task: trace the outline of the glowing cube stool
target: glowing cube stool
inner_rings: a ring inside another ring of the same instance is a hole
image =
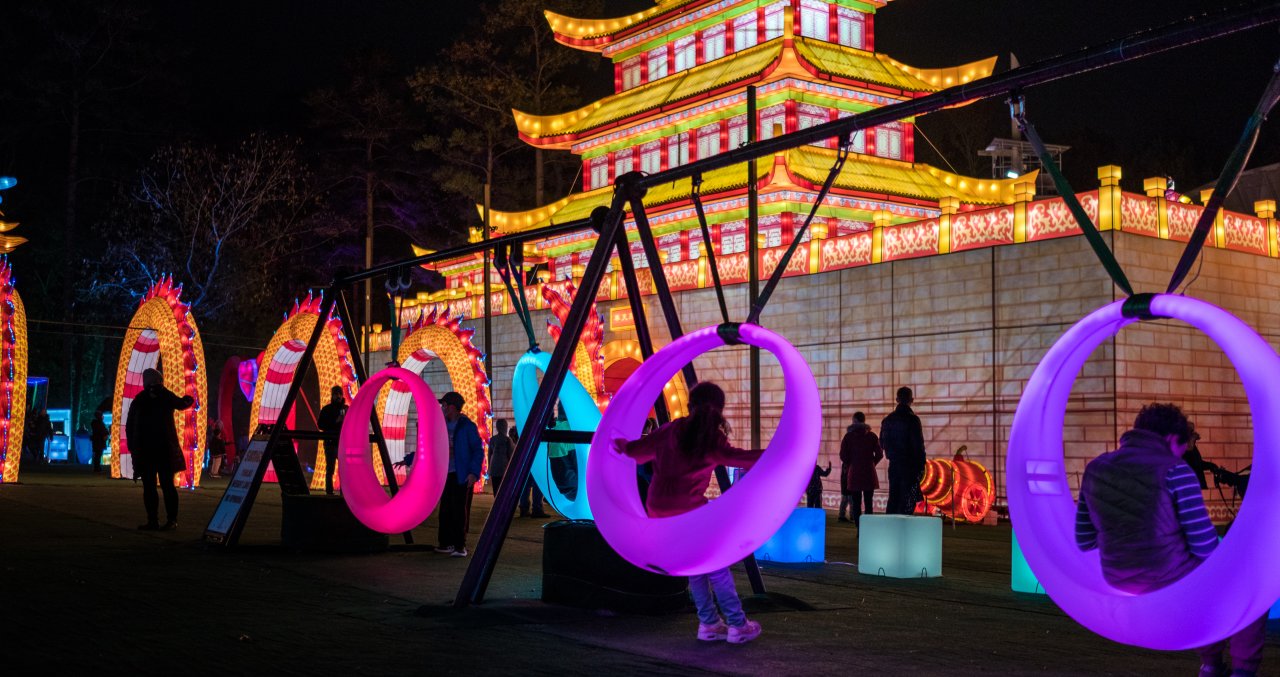
[[[859,524],[858,559],[858,573],[898,578],[924,578],[941,576],[941,546],[942,522],[940,518],[920,516],[870,514],[861,516]]]
[[[819,508],[796,508],[774,535],[753,553],[758,560],[779,563],[820,563],[825,561],[825,542],[826,510]]]
[[[1018,543],[1016,533],[1013,533],[1011,547],[1012,564],[1011,569],[1011,587],[1013,591],[1040,594],[1046,594],[1043,587],[1032,571]]]

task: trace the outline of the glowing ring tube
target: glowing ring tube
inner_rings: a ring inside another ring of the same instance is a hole
[[[569,519],[593,519],[588,499],[587,469],[590,446],[585,444],[576,445],[577,491],[574,500],[567,499],[551,478],[547,444],[539,445],[531,470],[531,474],[544,496],[556,511]],[[518,429],[525,435],[525,425],[539,386],[536,370],[547,371],[551,354],[542,352],[524,354],[517,363],[513,375],[513,403]],[[560,401],[564,406],[572,431],[595,431],[600,422],[601,414],[592,397],[572,373],[567,373],[559,394]]]
[[[725,344],[715,327],[704,328],[672,343],[641,364],[611,401],[594,438],[588,465],[588,493],[598,529],[616,552],[638,567],[672,575],[695,575],[722,569],[746,557],[768,540],[786,521],[808,484],[817,456],[822,428],[821,406],[816,382],[803,356],[782,337],[757,325],[740,325],[740,340],[772,352],[782,369],[786,395],[777,428],[762,458],[727,493],[695,510],[671,517],[649,518],[643,509],[636,486],[636,463],[612,450],[613,438],[638,439],[648,412],[670,378],[695,357]]]
[[[446,424],[433,392],[421,377],[406,369],[391,366],[379,372],[360,388],[344,419],[339,444],[339,472],[343,478],[343,496],[354,515],[369,528],[387,534],[402,533],[419,526],[433,511],[442,493],[447,474],[448,456],[448,441]],[[369,439],[369,423],[382,385],[395,378],[408,386],[418,411],[417,455],[405,483],[394,497],[388,497],[375,472]]]
[[[1261,616],[1280,595],[1280,579],[1273,570],[1280,557],[1280,511],[1273,506],[1280,486],[1275,454],[1280,442],[1280,419],[1273,414],[1280,409],[1280,360],[1266,341],[1236,317],[1208,303],[1182,296],[1156,295],[1151,304],[1152,313],[1189,323],[1218,344],[1238,371],[1253,413],[1255,451],[1248,495],[1229,534],[1209,559],[1173,585],[1139,596],[1115,590],[1102,577],[1098,551],[1080,552],[1074,542],[1075,507],[1063,463],[1063,427],[1066,404],[1077,374],[1093,350],[1134,320],[1121,315],[1122,300],[1108,305],[1085,317],[1062,336],[1038,365],[1024,391],[1013,421],[1007,458],[1009,508],[1016,537],[1034,573],[1054,601],[1084,627],[1115,641],[1160,650],[1179,650],[1203,646],[1227,637]]]

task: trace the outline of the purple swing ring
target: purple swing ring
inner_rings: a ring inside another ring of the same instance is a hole
[[[1015,533],[1030,566],[1051,598],[1072,618],[1094,632],[1115,641],[1158,650],[1182,650],[1208,645],[1231,635],[1266,612],[1280,594],[1280,581],[1273,569],[1280,556],[1280,511],[1262,506],[1280,491],[1276,454],[1280,439],[1280,358],[1264,339],[1233,315],[1209,303],[1186,297],[1162,294],[1149,297],[1149,316],[1176,319],[1191,325],[1216,342],[1239,372],[1253,415],[1254,455],[1248,494],[1228,536],[1208,559],[1181,579],[1163,589],[1137,595],[1116,590],[1103,579],[1098,551],[1081,552],[1074,544],[1075,505],[1063,464],[1063,426],[1067,401],[1078,373],[1094,349],[1138,318],[1126,316],[1122,309],[1126,301],[1111,303],[1083,318],[1059,339],[1041,361],[1026,386],[1012,423],[1007,458],[1009,509]]]

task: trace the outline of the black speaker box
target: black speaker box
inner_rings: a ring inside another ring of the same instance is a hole
[[[687,578],[656,574],[630,564],[610,547],[591,520],[564,520],[544,525],[542,600],[551,603],[590,609],[608,609],[621,612],[645,614],[671,613],[682,610],[687,605]]]
[[[322,494],[298,495],[283,494],[281,539],[284,546],[305,551],[333,553],[366,553],[386,550],[389,545],[388,536],[369,529],[357,520],[342,497]]]

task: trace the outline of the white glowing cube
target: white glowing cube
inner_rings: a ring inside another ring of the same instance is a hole
[[[897,578],[924,578],[941,576],[941,551],[942,520],[936,517],[897,515],[868,514],[861,516],[859,524],[858,563],[859,573]]]
[[[786,521],[771,538],[755,551],[754,555],[758,560],[782,563],[819,563],[825,561],[825,545],[826,511],[820,508],[795,508]]]

